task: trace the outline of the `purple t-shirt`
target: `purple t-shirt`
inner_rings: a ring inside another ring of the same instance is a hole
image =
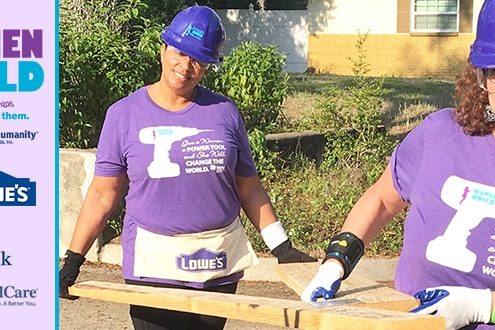
[[[95,172],[96,176],[116,176],[126,172],[129,178],[129,189],[126,199],[126,211],[122,240],[124,254],[123,267],[124,277],[128,279],[172,283],[176,282],[133,277],[134,245],[137,226],[158,234],[171,235],[201,232],[225,227],[238,217],[241,206],[235,180],[236,175],[247,177],[257,175],[243,121],[238,109],[229,99],[198,86],[195,100],[183,110],[176,112],[166,111],[153,102],[145,87],[118,101],[108,109],[98,145]],[[219,279],[209,285],[223,284],[225,280]],[[198,282],[190,286],[203,287]],[[237,280],[242,274],[237,274]]]
[[[399,290],[411,294],[426,288],[445,285],[495,289],[495,139],[494,135],[478,136],[469,136],[463,133],[461,126],[456,123],[452,109],[444,109],[430,115],[399,144],[393,154],[390,163],[395,188],[404,200],[411,205],[405,221],[404,244],[395,274],[395,284]],[[487,325],[479,325],[477,329],[493,328]]]

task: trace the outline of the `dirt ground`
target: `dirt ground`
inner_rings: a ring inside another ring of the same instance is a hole
[[[61,299],[60,304],[60,330],[92,330],[96,329],[107,330],[118,330],[133,329],[128,312],[128,305],[83,298],[73,301]],[[297,300],[299,299],[296,293],[280,282],[250,281],[241,281],[238,287],[237,293],[246,295]],[[91,280],[123,283],[120,267],[106,264],[99,264],[85,263],[82,268],[78,281],[82,281]],[[286,328],[233,320],[228,320],[225,329],[230,330],[277,330]]]

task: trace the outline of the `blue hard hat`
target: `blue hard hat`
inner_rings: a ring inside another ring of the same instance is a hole
[[[163,30],[161,34],[163,41],[168,45],[172,46],[187,55],[198,61],[206,63],[217,63],[221,61],[223,56],[222,52],[225,41],[225,32],[220,18],[215,11],[206,6],[191,6],[181,11],[175,16],[170,25]]]
[[[485,0],[485,1],[480,11],[478,19],[476,39],[475,40],[471,47],[469,58],[470,63],[477,68],[486,69],[491,68],[495,68],[495,0]]]

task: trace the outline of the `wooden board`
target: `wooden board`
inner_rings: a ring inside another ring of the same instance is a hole
[[[200,291],[149,287],[103,282],[90,281],[78,283],[69,288],[69,293],[77,296],[114,302],[154,307],[223,317],[234,319],[302,329],[402,329],[410,329],[435,330],[445,328],[444,319],[439,317],[418,315],[410,313],[334,305],[318,309],[305,302],[297,301]]]
[[[364,307],[400,311],[406,312],[418,306],[418,301],[413,297],[395,290],[384,285],[367,279],[353,272],[347,279],[342,282],[341,287],[334,300],[338,301],[340,300],[347,301],[349,305]],[[277,272],[281,280],[298,294],[300,295],[304,289],[310,282],[317,271],[320,263],[294,263],[292,264],[283,264],[277,265]]]

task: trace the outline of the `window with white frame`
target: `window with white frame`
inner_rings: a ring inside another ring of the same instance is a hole
[[[411,0],[412,9],[411,12],[411,32],[458,32],[459,28],[459,0]]]

